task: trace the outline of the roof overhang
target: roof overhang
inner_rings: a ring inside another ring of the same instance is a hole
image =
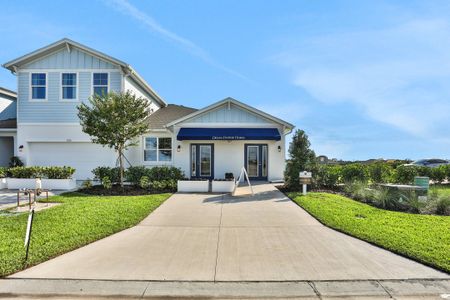
[[[273,140],[277,141],[281,140],[281,136],[277,128],[181,128],[177,135],[177,140],[229,140]]]
[[[263,117],[273,122],[284,126],[285,130],[285,134],[290,133],[295,126],[292,124],[262,111],[241,102],[233,98],[228,97],[211,105],[199,110],[167,124],[166,127],[170,127],[176,125],[180,123],[188,120],[194,117],[202,114],[212,110],[225,104],[233,104],[246,110]]]
[[[162,106],[167,106],[167,104],[151,87],[129,64],[96,50],[76,42],[67,38],[63,38],[63,39],[44,47],[5,63],[2,66],[13,73],[17,73],[18,69],[22,66],[35,60],[65,48],[70,52],[73,46],[74,47],[88,54],[99,58],[119,67],[123,73],[130,76]]]

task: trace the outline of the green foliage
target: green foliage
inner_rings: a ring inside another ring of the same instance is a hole
[[[363,165],[358,163],[353,163],[355,164],[350,164],[342,166],[342,180],[347,183],[350,182],[367,182],[368,180],[368,172],[367,167]]]
[[[315,155],[314,151],[310,149],[310,143],[307,134],[302,130],[297,130],[294,134],[291,142],[289,148],[289,154],[290,158],[287,163],[286,167],[285,176],[285,181],[287,186],[292,190],[296,190],[300,188],[299,177],[299,173],[302,171],[315,171],[317,164]]]
[[[382,162],[375,162],[377,163],[370,164],[368,167],[368,172],[370,180],[373,183],[385,183],[390,182],[393,171],[393,169],[390,164],[389,164]]]
[[[402,166],[399,166],[395,169],[394,180],[396,183],[407,184],[412,184],[414,181],[414,177],[419,175],[419,171],[420,169],[419,167],[411,166],[406,166],[400,165]]]
[[[338,195],[323,193],[310,193],[304,197],[296,193],[292,193],[288,195],[296,202],[323,223],[331,227],[392,251],[443,270],[450,273],[450,261],[447,256],[450,251],[450,218],[439,216],[420,215],[389,211],[376,208]]]
[[[92,171],[93,174],[95,179],[100,180],[105,177],[109,177],[112,183],[118,183],[120,179],[120,174],[119,176],[120,171],[118,167],[114,168],[102,166],[103,167],[98,167],[93,170]]]
[[[124,166],[123,163],[123,152],[129,147],[137,144],[136,138],[147,132],[149,128],[147,120],[149,114],[150,102],[140,97],[138,97],[129,91],[122,93],[118,93],[112,92],[105,95],[95,95],[90,98],[88,103],[82,103],[78,108],[78,115],[83,132],[89,134],[93,142],[106,146],[115,150],[118,154],[120,168],[119,177],[121,185],[123,185]]]
[[[313,174],[313,182],[316,187],[325,188],[335,189],[340,182],[342,166],[338,165],[318,165],[317,169]]]
[[[83,180],[82,187],[84,189],[88,189],[92,187],[92,182],[89,180],[85,180],[84,182]]]
[[[65,166],[61,167],[51,166],[53,167],[44,167],[34,166],[26,167],[22,166],[20,167],[9,168],[8,171],[12,178],[34,178],[41,177],[39,178],[58,179],[67,179],[71,178],[75,171],[75,168]]]
[[[16,156],[12,156],[10,160],[9,165],[10,168],[24,166],[24,165],[20,158]]]
[[[140,178],[139,185],[142,189],[148,189],[150,186],[150,182],[148,177],[147,176],[143,176]]]
[[[176,191],[177,187],[177,180],[171,179],[166,180],[152,181],[151,184],[152,190],[157,191]]]
[[[109,177],[108,176],[104,176],[101,180],[101,182],[102,186],[106,189],[111,189],[112,187],[112,183]]]
[[[0,178],[5,178],[7,175],[7,171],[8,169],[4,167],[0,167]]]
[[[173,180],[177,181],[183,179],[184,175],[181,169],[175,167],[169,166],[156,166],[148,168],[143,166],[137,166],[128,168],[125,174],[127,181],[135,185],[139,185],[140,178],[144,176],[148,177],[150,182],[158,181]]]
[[[447,166],[437,166],[439,167],[430,168],[430,176],[429,174],[430,179],[437,183],[440,183],[444,181],[447,175]]]
[[[34,219],[28,266],[35,265],[113,234],[136,225],[168,198],[170,194],[160,194],[141,196],[86,196],[77,192],[49,198],[49,202],[58,202],[62,204],[52,208],[35,212]],[[23,239],[26,228],[28,213],[14,215],[0,216],[0,277],[6,276],[25,268],[23,261],[24,257]]]
[[[373,191],[368,187],[367,183],[360,181],[352,181],[354,182],[349,182],[345,184],[344,191],[354,199],[360,201],[365,202],[369,202],[372,197]]]

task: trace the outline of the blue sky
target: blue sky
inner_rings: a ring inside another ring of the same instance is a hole
[[[233,97],[289,121],[307,132],[316,153],[344,159],[450,157],[450,1],[218,1],[144,1],[130,0],[100,1],[9,1],[1,0],[2,16],[0,20],[1,49],[0,62],[4,62],[65,37],[72,39],[130,63],[167,102],[200,108],[229,96]],[[15,77],[3,68],[0,72],[0,85],[15,90]]]

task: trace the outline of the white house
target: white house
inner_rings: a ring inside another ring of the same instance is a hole
[[[8,166],[10,158],[14,155],[14,145],[16,134],[16,104],[17,94],[10,90],[0,87],[0,167]]]
[[[148,134],[141,137],[137,146],[130,148],[125,155],[130,165],[144,165],[149,167],[158,165],[171,165],[182,169],[187,177],[214,178],[224,178],[225,173],[232,172],[236,177],[244,165],[252,179],[273,181],[282,179],[285,163],[285,135],[292,131],[294,125],[231,98],[224,99],[200,110],[183,106],[167,104],[131,66],[117,59],[68,39],[63,39],[6,63],[2,65],[17,76],[18,83],[17,100],[17,128],[11,128],[15,143],[13,153],[21,158],[26,165],[67,165],[76,168],[75,177],[80,180],[93,177],[91,170],[98,166],[115,166],[117,162],[116,154],[110,149],[91,143],[90,137],[82,132],[77,115],[77,106],[95,93],[130,90],[151,103]]]

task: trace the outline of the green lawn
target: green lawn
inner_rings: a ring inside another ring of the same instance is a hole
[[[382,247],[445,271],[450,272],[450,217],[425,215],[419,215],[383,210],[337,195],[325,193],[309,193],[306,197],[296,193],[290,193],[289,197],[327,226],[331,227]]]
[[[437,186],[432,186],[431,185],[430,190],[435,190],[437,191],[439,195],[446,195],[444,196],[450,197],[450,186],[448,185],[435,185]]]
[[[28,266],[34,265],[112,234],[135,225],[139,222],[168,198],[171,194],[160,194],[141,196],[87,196],[82,194],[73,193],[49,198],[49,202],[61,202],[61,205],[35,213]],[[24,239],[28,213],[16,215],[0,215],[0,277],[13,273],[25,268],[24,261],[25,254]]]

